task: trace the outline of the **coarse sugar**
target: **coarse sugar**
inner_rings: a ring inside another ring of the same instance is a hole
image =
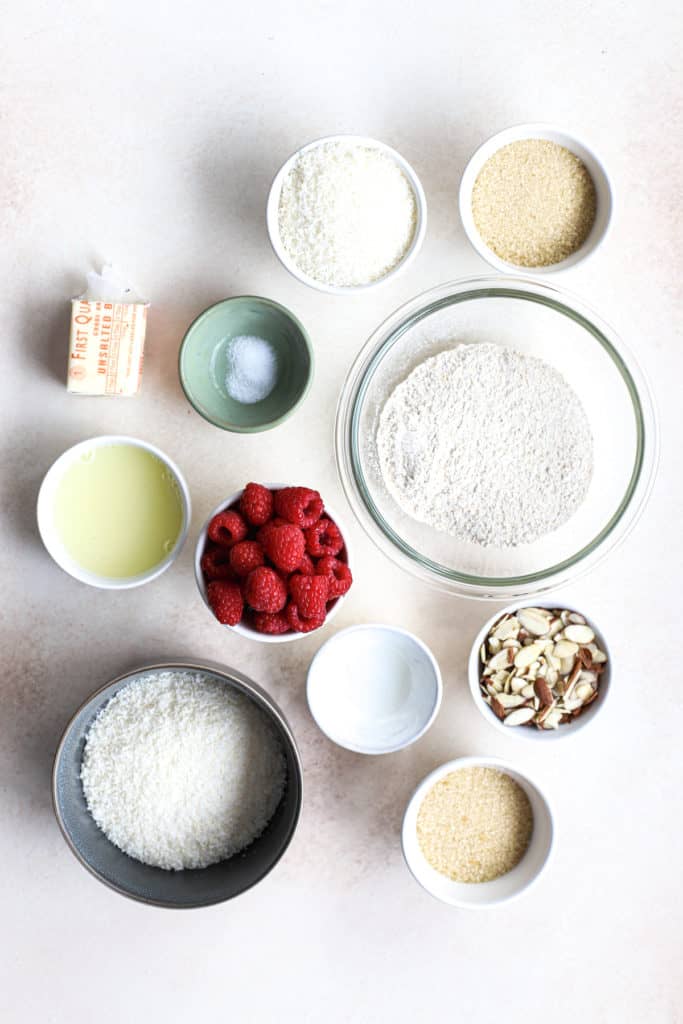
[[[472,213],[476,227],[483,241],[498,257],[514,265],[525,267],[549,266],[561,262],[579,249],[588,237],[595,220],[597,204],[595,185],[588,170],[580,158],[565,147],[546,139],[522,139],[503,146],[487,160],[476,179],[472,193]]]
[[[424,857],[435,870],[456,882],[467,883],[481,883],[491,881],[509,872],[520,862],[528,847],[533,829],[533,814],[528,796],[519,784],[506,773],[492,767],[476,766],[452,771],[432,787],[422,802],[417,819],[417,838]]]

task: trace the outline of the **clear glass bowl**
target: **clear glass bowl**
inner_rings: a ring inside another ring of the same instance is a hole
[[[383,552],[415,576],[452,593],[474,598],[507,600],[548,591],[589,570],[624,538],[641,513],[651,490],[658,457],[657,423],[651,393],[641,369],[613,330],[582,301],[557,289],[530,279],[501,276],[465,279],[439,286],[406,303],[374,332],[351,367],[340,396],[336,424],[336,454],[342,485],[358,520]],[[382,480],[376,448],[377,427],[382,407],[393,390],[423,359],[462,343],[491,342],[540,358],[558,369],[580,397],[590,422],[594,444],[594,476],[582,505],[564,525],[536,541],[511,548],[484,547],[455,539],[403,513]]]

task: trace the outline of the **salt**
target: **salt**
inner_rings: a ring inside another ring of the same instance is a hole
[[[263,338],[249,335],[235,337],[229,342],[226,352],[226,367],[225,388],[229,396],[241,404],[252,404],[264,400],[272,391],[277,381],[277,357],[273,346]]]

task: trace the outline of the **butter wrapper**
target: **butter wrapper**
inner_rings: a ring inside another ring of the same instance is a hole
[[[72,309],[67,376],[67,389],[70,393],[94,396],[134,396],[139,390],[142,374],[148,303],[143,301],[122,301],[127,297],[137,300],[137,296],[128,288],[121,288],[110,267],[105,267],[101,275],[88,275],[88,290],[82,296],[72,300]]]

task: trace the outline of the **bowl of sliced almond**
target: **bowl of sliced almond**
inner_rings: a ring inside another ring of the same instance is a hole
[[[593,622],[581,611],[554,603],[542,603],[532,606],[514,605],[496,613],[481,629],[473,645],[469,660],[469,684],[474,701],[482,714],[495,728],[520,738],[539,741],[562,738],[574,734],[592,721],[603,706],[609,690],[611,678],[611,659],[604,638]]]

